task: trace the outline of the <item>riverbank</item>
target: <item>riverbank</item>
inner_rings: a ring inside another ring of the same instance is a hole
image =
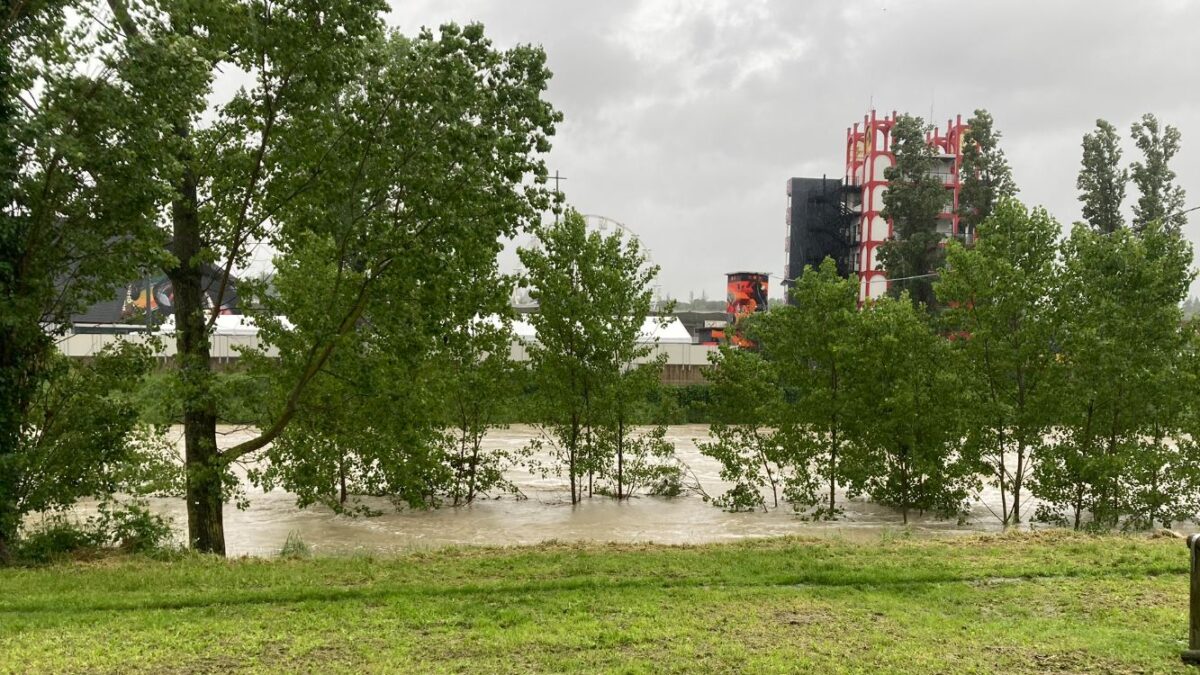
[[[1176,672],[1186,632],[1187,556],[1183,541],[1171,538],[1093,537],[1057,532],[931,540],[889,537],[870,544],[832,540],[773,539],[688,547],[552,544],[520,548],[460,548],[380,558],[340,557],[288,560],[185,558],[172,562],[124,559],[0,571],[0,672],[223,672],[234,671],[341,672],[608,672]]]

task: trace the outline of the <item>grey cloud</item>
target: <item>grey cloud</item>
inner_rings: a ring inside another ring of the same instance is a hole
[[[1150,2],[921,1],[631,0],[598,2],[534,0],[455,0],[396,3],[392,19],[405,32],[447,21],[482,21],[498,45],[543,44],[555,77],[548,96],[565,114],[549,164],[570,178],[564,185],[569,199],[583,211],[606,214],[631,226],[654,252],[666,290],[684,298],[691,291],[722,295],[723,273],[737,268],[782,272],[786,178],[795,175],[842,175],[845,128],[863,115],[871,99],[881,112],[908,111],[942,123],[952,115],[987,107],[995,116],[1024,199],[1047,206],[1065,224],[1080,217],[1075,188],[1080,138],[1100,116],[1124,129],[1147,110],[1182,130],[1185,145],[1175,165],[1191,205],[1200,204],[1200,46],[1191,33],[1200,23],[1200,3],[1172,1]],[[1200,240],[1200,217],[1186,231]]]

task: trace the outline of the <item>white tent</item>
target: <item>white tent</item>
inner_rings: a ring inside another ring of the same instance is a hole
[[[683,323],[676,317],[670,317],[664,325],[660,325],[658,317],[647,317],[644,322],[640,334],[640,342],[654,342],[656,338],[659,344],[692,344],[693,340]],[[524,319],[518,319],[513,321],[513,332],[515,337],[524,342],[536,340],[537,332],[533,325]]]

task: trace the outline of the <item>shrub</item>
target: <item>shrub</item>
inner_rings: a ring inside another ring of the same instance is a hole
[[[85,523],[70,520],[63,516],[55,515],[38,528],[25,534],[17,541],[13,551],[13,559],[28,564],[46,564],[69,558],[77,557],[83,552],[98,549],[94,534]]]
[[[179,549],[171,518],[150,512],[145,503],[140,501],[115,507],[107,502],[99,506],[99,515],[88,519],[97,542],[108,548],[115,548],[127,553],[154,554],[172,552]]]
[[[27,564],[46,564],[68,559],[101,555],[117,552],[157,556],[173,554],[182,550],[176,539],[171,518],[150,512],[145,502],[135,501],[127,504],[101,503],[98,514],[81,521],[59,514],[52,516],[41,526],[23,534],[14,548],[14,559]]]

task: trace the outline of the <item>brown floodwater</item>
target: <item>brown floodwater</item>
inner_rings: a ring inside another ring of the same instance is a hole
[[[571,506],[566,481],[553,476],[548,478],[518,468],[507,475],[528,499],[519,500],[511,496],[476,501],[473,505],[425,510],[398,510],[386,500],[367,502],[384,513],[374,517],[340,516],[323,507],[297,508],[294,496],[279,489],[266,492],[242,480],[250,508],[241,511],[228,504],[225,513],[227,552],[231,555],[271,555],[278,552],[291,532],[297,533],[314,551],[322,553],[383,553],[458,545],[523,545],[550,540],[604,542],[686,544],[728,541],[746,538],[797,535],[873,540],[903,527],[899,512],[861,499],[841,500],[846,512],[842,519],[831,522],[810,522],[797,517],[786,506],[766,512],[728,513],[694,495],[671,498],[640,496],[621,502],[600,495]],[[967,524],[910,515],[907,531],[920,537],[1000,530],[998,521],[989,508],[999,512],[999,491],[986,487],[974,504]],[[705,491],[716,497],[728,486],[719,476],[719,463],[699,453],[695,441],[707,439],[707,425],[669,426],[667,438],[675,444],[677,457],[688,465]],[[487,445],[493,448],[523,448],[538,432],[532,427],[520,425],[488,434]],[[182,533],[186,526],[186,515],[182,499],[150,499],[153,510],[171,516]],[[225,427],[217,437],[225,448],[249,437],[252,431]],[[83,516],[94,510],[94,504],[82,504],[77,512]]]

